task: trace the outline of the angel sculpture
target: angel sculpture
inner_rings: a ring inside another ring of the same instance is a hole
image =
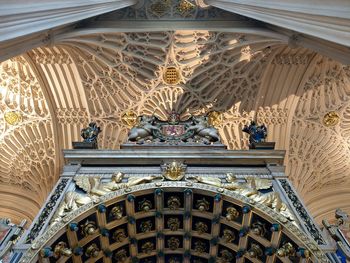
[[[89,203],[93,201],[94,200],[90,197],[73,191],[67,191],[65,195],[63,200],[56,211],[50,224],[53,225],[61,221],[61,219],[69,213],[75,210],[81,206]]]
[[[198,176],[194,177],[187,177],[186,180],[194,181],[202,183],[211,185],[233,191],[239,194],[247,197],[252,199],[257,202],[265,205],[287,217],[290,221],[294,221],[294,217],[288,208],[286,204],[282,202],[280,195],[276,192],[261,193],[259,190],[268,189],[272,187],[272,181],[268,179],[252,178],[248,178],[245,183],[238,182],[236,176],[231,173],[226,173],[226,183],[222,183],[221,178],[211,178]]]
[[[100,176],[91,177],[93,176],[76,176],[74,179],[77,185],[82,189],[89,195],[102,196],[110,192],[131,187],[132,186],[142,183],[150,182],[156,179],[163,179],[163,177],[154,175],[145,177],[137,178],[129,178],[127,182],[122,182],[123,178],[124,178],[125,174],[121,172],[113,174],[110,182],[102,183]]]

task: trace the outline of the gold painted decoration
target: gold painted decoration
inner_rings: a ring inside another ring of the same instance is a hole
[[[238,218],[239,217],[239,213],[236,208],[232,207],[228,207],[226,210],[226,218],[228,221],[232,221]]]
[[[83,236],[86,236],[95,234],[97,230],[96,223],[92,221],[87,220],[81,227],[82,227],[82,232]]]
[[[9,111],[4,114],[4,118],[6,122],[10,125],[15,125],[22,121],[22,116],[20,112],[14,111]]]
[[[326,113],[323,118],[323,124],[327,127],[332,127],[336,125],[340,122],[340,117],[338,113],[334,111],[332,111],[327,113]]]
[[[220,112],[214,111],[212,111],[208,113],[208,121],[209,125],[216,127],[217,127],[222,124],[223,120],[223,114]]]
[[[62,256],[70,257],[72,254],[72,250],[68,247],[67,243],[61,241],[54,247],[54,251],[53,251],[55,259],[56,258],[60,258]]]
[[[149,242],[144,243],[141,247],[142,252],[146,254],[150,254],[154,248],[154,244],[152,242],[148,241]]]
[[[167,221],[167,225],[170,230],[173,231],[177,231],[179,229],[180,225],[180,220],[177,218],[169,218]]]
[[[250,257],[253,258],[261,258],[263,255],[263,251],[260,245],[253,243],[252,242],[250,249],[248,251]]]
[[[87,247],[87,248],[85,252],[85,254],[87,257],[91,257],[94,258],[98,257],[100,250],[96,244],[94,243]]]
[[[294,256],[296,252],[296,251],[293,245],[289,242],[285,243],[282,247],[277,250],[277,255],[280,257],[285,257]]]
[[[182,14],[180,15],[185,15],[190,12],[194,10],[195,9],[195,5],[190,2],[186,0],[181,0],[178,5],[177,8],[177,10]]]
[[[264,236],[266,233],[267,232],[265,224],[261,222],[257,221],[252,224],[252,227],[251,231],[255,234],[260,236]]]
[[[124,210],[122,206],[118,205],[117,205],[115,206],[111,209],[111,210],[110,214],[113,219],[117,219],[118,220],[122,218],[123,216],[123,212]]]
[[[132,127],[136,125],[138,120],[138,118],[137,114],[133,111],[127,111],[122,114],[121,119],[123,124],[129,127]]]
[[[204,242],[200,241],[195,241],[194,244],[194,250],[199,253],[205,253],[206,251],[206,244]]]
[[[167,179],[173,181],[178,181],[182,179],[185,175],[186,167],[187,166],[179,162],[174,161],[172,162],[164,165],[163,164],[161,168],[163,171],[163,176]]]
[[[151,231],[152,229],[153,224],[152,224],[151,220],[146,220],[148,221],[144,221],[140,223],[140,228],[141,232],[145,233]]]
[[[127,257],[128,259],[127,252],[125,249],[120,249],[122,250],[118,250],[114,255],[114,259],[115,259],[117,263],[120,263],[127,262]]]
[[[157,1],[150,6],[150,11],[155,15],[159,17],[163,16],[169,9],[171,4],[171,0],[161,0]]]
[[[171,250],[175,250],[179,248],[180,246],[180,242],[179,238],[173,237],[171,237],[167,242],[168,246]]]
[[[168,207],[172,210],[174,210],[178,209],[181,205],[181,201],[179,197],[175,196],[170,196],[167,202]]]
[[[148,212],[151,208],[152,210],[152,203],[151,201],[144,198],[143,200],[139,202],[139,210],[146,212]]]
[[[203,222],[198,222],[196,223],[195,224],[195,230],[199,233],[197,234],[202,234],[208,232],[208,228],[207,224],[206,224]]]
[[[235,240],[235,236],[234,232],[228,229],[224,229],[223,232],[223,237],[222,235],[223,240],[227,243],[230,243]]]
[[[127,237],[124,229],[117,229],[113,234],[112,236],[113,240],[114,240],[119,243],[124,241],[126,238]]]
[[[210,205],[208,201],[204,198],[201,199],[196,201],[196,208],[202,212],[204,211],[208,211],[210,207]]]
[[[179,83],[180,81],[180,74],[178,69],[174,67],[167,67],[164,72],[163,78],[165,82],[166,83],[170,85],[174,85]]]

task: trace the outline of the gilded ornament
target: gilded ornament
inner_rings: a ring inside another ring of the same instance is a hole
[[[264,236],[266,233],[266,228],[265,224],[259,221],[252,223],[251,231],[255,234],[260,236]]]
[[[234,257],[232,253],[228,250],[226,249],[222,249],[220,252],[221,256],[222,257],[220,257],[218,262],[223,263],[229,263],[234,262]]]
[[[210,203],[204,198],[201,199],[196,201],[196,208],[202,212],[204,211],[208,211],[210,207]]]
[[[152,224],[151,220],[149,220],[141,222],[139,227],[140,227],[141,232],[145,233],[151,231],[152,229],[153,224]]]
[[[206,251],[206,244],[204,242],[200,241],[195,241],[194,244],[194,250],[198,253],[205,253]]]
[[[79,175],[74,177],[74,180],[77,186],[78,186],[91,196],[94,196],[93,200],[98,196],[103,196],[108,193],[122,189],[126,189],[139,184],[144,183],[150,182],[158,178],[162,179],[162,176],[148,176],[144,177],[128,178],[128,181],[124,183],[122,181],[125,175],[125,174],[121,172],[117,172],[112,175],[110,182],[101,182],[101,176],[91,176]]]
[[[262,204],[274,210],[274,212],[278,213],[282,216],[281,220],[286,220],[287,217],[290,221],[294,221],[294,217],[293,214],[285,203],[283,203],[279,193],[274,191],[265,193],[260,192],[259,190],[271,188],[272,184],[271,179],[247,178],[245,183],[239,182],[238,181],[235,175],[231,173],[226,173],[226,181],[227,182],[223,183],[220,178],[213,178],[198,176],[190,176],[186,177],[186,180],[210,185],[226,189],[249,198],[246,202],[253,204],[255,202],[258,204]],[[255,201],[253,203],[249,200]]]
[[[169,9],[171,4],[171,0],[158,0],[150,6],[150,11],[155,15],[159,17],[163,16]]]
[[[235,240],[235,236],[234,232],[228,229],[224,229],[223,232],[223,237],[222,235],[223,240],[227,243],[230,243]]]
[[[22,116],[20,112],[14,111],[9,111],[4,114],[4,118],[6,122],[10,125],[15,125],[22,121]]]
[[[127,238],[126,233],[124,229],[118,229],[115,231],[114,232],[112,236],[113,240],[114,240],[119,243],[119,242],[123,242],[126,238],[126,236]]]
[[[96,244],[94,243],[87,247],[87,248],[85,252],[85,254],[87,257],[91,257],[95,258],[98,257],[100,250]]]
[[[327,113],[326,113],[323,118],[323,124],[327,127],[332,127],[336,125],[340,122],[340,117],[338,113],[334,111],[332,111]]]
[[[65,242],[62,241],[58,243],[54,248],[53,254],[55,258],[58,258],[62,256],[70,257],[72,255],[72,251]]]
[[[118,205],[114,206],[111,210],[110,215],[113,219],[118,220],[122,218],[123,217],[123,213],[124,209],[122,206]]]
[[[170,85],[174,85],[179,83],[180,81],[180,74],[178,69],[174,67],[167,67],[164,72],[163,78],[165,82],[166,83]]]
[[[228,207],[227,209],[226,207],[226,218],[228,221],[232,221],[238,218],[239,217],[239,213],[236,208],[232,207]]]
[[[127,262],[127,257],[128,259],[127,252],[125,249],[120,249],[122,250],[118,250],[114,255],[114,259],[115,259],[117,263],[122,263]]]
[[[170,196],[167,202],[167,204],[169,208],[169,209],[173,210],[177,209],[181,206],[181,202],[179,197],[175,196]]]
[[[221,125],[223,121],[223,117],[222,113],[215,111],[213,111],[208,113],[208,121],[209,125],[216,127],[220,126]]]
[[[152,203],[151,201],[144,198],[143,200],[139,202],[139,210],[146,212],[147,212],[152,209]]]
[[[175,250],[179,248],[180,246],[180,242],[179,238],[173,237],[171,237],[167,242],[168,246],[171,250]]]
[[[97,230],[96,223],[92,221],[87,220],[82,226],[81,224],[82,232],[83,236],[86,236],[95,234]]]
[[[182,179],[185,175],[186,169],[186,165],[185,165],[182,163],[175,161],[172,162],[161,166],[163,173],[162,173],[165,178],[171,181],[178,181]]]
[[[263,254],[263,251],[259,244],[252,243],[249,250],[248,251],[249,256],[252,258],[261,258]]]
[[[182,262],[177,259],[177,258],[173,257],[169,259],[169,263],[179,263]]]
[[[179,4],[177,5],[177,9],[183,16],[192,11],[195,9],[195,5],[186,0],[180,0]]]
[[[277,255],[281,257],[285,257],[294,256],[296,251],[292,244],[288,242],[286,243],[285,243],[282,247],[277,250]]]
[[[121,119],[123,124],[129,127],[132,127],[136,125],[138,120],[138,118],[137,114],[133,111],[127,111],[122,114]]]
[[[169,218],[167,221],[167,225],[170,230],[173,231],[177,231],[179,229],[180,225],[180,220],[177,218]]]
[[[197,234],[202,234],[207,232],[208,230],[208,226],[203,222],[196,222],[195,225],[195,230],[199,233]]]
[[[154,244],[152,242],[148,241],[149,242],[144,243],[141,247],[142,252],[146,254],[150,254],[154,248]]]

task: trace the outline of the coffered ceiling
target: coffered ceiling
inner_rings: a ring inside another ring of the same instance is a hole
[[[350,68],[338,62],[306,48],[288,46],[288,37],[264,27],[259,27],[245,18],[234,18],[240,26],[211,30],[182,28],[175,30],[162,30],[155,28],[140,31],[135,29],[121,30],[112,26],[116,16],[110,15],[107,22],[101,18],[95,20],[96,26],[90,21],[87,28],[79,28],[72,32],[59,34],[54,45],[36,48],[2,63],[0,70],[0,128],[1,132],[0,151],[0,198],[5,201],[0,204],[0,217],[12,217],[16,222],[23,218],[32,220],[56,181],[63,164],[61,150],[71,148],[71,142],[80,140],[80,130],[91,121],[96,121],[103,131],[99,138],[99,147],[105,149],[118,149],[120,144],[126,140],[129,127],[121,121],[123,114],[130,111],[140,114],[155,114],[161,118],[166,118],[167,113],[173,109],[185,116],[213,111],[222,112],[222,119],[218,126],[223,142],[231,149],[247,149],[247,136],[241,132],[242,126],[254,118],[268,126],[270,141],[276,141],[276,148],[287,150],[285,162],[287,173],[313,215],[319,221],[325,217],[333,218],[333,211],[339,206],[350,213],[349,199],[350,133]],[[179,77],[178,83],[168,84],[163,76],[168,68],[175,68]],[[326,113],[332,113],[330,118],[325,122]]]

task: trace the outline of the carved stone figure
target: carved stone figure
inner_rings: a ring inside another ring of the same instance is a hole
[[[218,142],[220,141],[220,137],[217,129],[213,127],[208,124],[208,117],[204,116],[198,116],[196,117],[192,117],[193,119],[193,124],[185,131],[187,132],[192,130],[195,132],[195,136],[196,136],[206,144],[210,144],[212,142]]]
[[[279,193],[275,192],[262,193],[258,191],[262,189],[269,189],[272,185],[271,181],[266,179],[261,179],[253,178],[247,179],[247,182],[245,183],[238,182],[236,177],[233,174],[229,173],[226,176],[226,183],[222,183],[220,178],[211,178],[198,176],[194,177],[187,177],[186,180],[198,182],[215,186],[226,189],[231,190],[239,194],[250,198],[257,202],[265,205],[273,209],[288,218],[292,221],[294,221],[294,217],[288,208],[286,204],[282,202]]]
[[[249,141],[250,147],[255,148],[255,144],[262,142],[265,142],[265,140],[267,136],[267,129],[265,125],[264,124],[259,126],[254,122],[256,121],[251,121],[250,125],[245,125],[242,131],[248,133],[249,135]]]
[[[152,132],[154,130],[159,130],[159,127],[155,126],[154,123],[155,118],[154,116],[150,117],[146,116],[140,116],[139,119],[139,124],[131,129],[128,134],[128,141],[133,142],[143,143],[144,141],[148,139],[152,140],[153,139]]]

